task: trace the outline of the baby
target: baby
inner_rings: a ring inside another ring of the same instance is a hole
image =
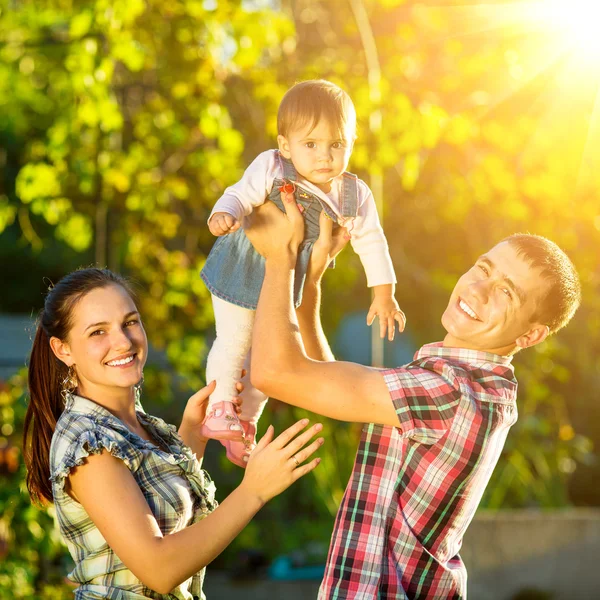
[[[200,275],[212,294],[217,336],[208,356],[207,381],[216,380],[216,388],[210,399],[201,432],[205,437],[222,440],[230,461],[244,468],[255,443],[256,424],[267,400],[266,396],[251,386],[247,372],[241,414],[237,415],[231,399],[237,395],[235,386],[244,367],[248,373],[253,321],[264,276],[264,261],[248,241],[242,226],[242,219],[268,199],[283,209],[281,193],[293,193],[305,220],[305,239],[300,247],[295,272],[294,299],[296,308],[301,304],[304,281],[313,245],[319,235],[319,221],[322,210],[337,224],[346,228],[353,247],[361,259],[367,278],[367,285],[375,291],[367,319],[369,325],[379,316],[382,338],[386,331],[391,340],[397,321],[400,331],[404,325],[404,316],[394,297],[396,279],[385,236],[381,227],[372,193],[365,183],[346,170],[356,136],[356,113],[350,97],[341,88],[326,80],[311,80],[296,84],[285,94],[278,111],[278,150],[269,150],[259,155],[246,170],[241,180],[227,188],[212,210],[208,223],[210,231],[218,237]]]

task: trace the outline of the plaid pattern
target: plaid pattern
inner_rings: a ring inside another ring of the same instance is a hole
[[[168,425],[160,419],[146,414],[139,403],[136,404],[138,420],[157,442],[157,446],[135,435],[117,418],[98,404],[78,396],[68,395],[65,410],[59,419],[52,440],[50,455],[51,477],[55,508],[58,524],[76,566],[68,577],[80,586],[75,590],[75,599],[92,599],[135,600],[149,598],[160,600],[192,600],[205,598],[202,592],[204,569],[166,595],[162,595],[148,588],[128,570],[108,545],[81,505],[70,497],[64,490],[65,480],[72,468],[83,463],[86,456],[106,450],[123,461],[130,470],[143,493],[164,535],[178,531],[203,518],[217,506],[214,497],[214,485],[200,466],[191,450],[184,444],[172,425]]]
[[[337,515],[324,578],[319,593],[319,600],[362,599],[458,600],[466,598],[466,571],[459,554],[463,536],[473,516],[501,452],[509,429],[517,419],[516,396],[517,385],[509,358],[477,351],[444,347],[438,343],[426,345],[418,351],[413,362],[403,367],[382,371],[398,416],[399,428],[369,424],[364,426],[352,475]]]

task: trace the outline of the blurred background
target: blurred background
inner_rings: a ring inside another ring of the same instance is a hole
[[[86,0],[0,0],[0,559],[0,599],[61,599],[73,596],[64,580],[70,560],[53,525],[53,509],[32,507],[26,493],[20,440],[26,403],[26,365],[35,319],[49,284],[76,267],[99,264],[128,275],[139,284],[141,310],[152,347],[142,398],[146,410],[177,424],[188,395],[204,383],[204,361],[215,331],[209,295],[198,274],[214,241],[205,224],[212,205],[258,153],[276,145],[276,112],[283,93],[298,80],[326,77],[349,91],[358,112],[358,138],[349,167],[374,190],[398,277],[397,298],[408,319],[407,331],[393,342],[370,350],[371,333],[364,322],[370,299],[359,259],[347,248],[326,277],[323,314],[326,331],[338,358],[394,366],[408,361],[421,344],[443,338],[440,317],[455,281],[480,253],[516,230],[546,235],[563,247],[575,262],[583,281],[584,303],[570,326],[546,343],[514,358],[519,382],[519,414],[472,527],[484,537],[465,548],[465,560],[477,589],[472,598],[600,598],[600,592],[575,591],[582,574],[565,570],[565,553],[542,559],[567,541],[582,549],[581,535],[600,548],[600,461],[599,351],[600,129],[597,96],[600,79],[600,42],[595,28],[599,9],[591,2],[522,1],[300,0]],[[248,577],[315,580],[298,597],[314,597],[337,510],[356,452],[359,426],[328,421],[320,468],[268,505],[208,569],[207,598],[263,597]],[[205,463],[222,499],[240,482],[243,472],[226,460],[220,444],[211,443]],[[493,580],[514,559],[524,564],[537,545],[545,571],[531,583],[512,573]],[[280,430],[304,414],[272,400],[262,419],[260,433],[272,422]],[[224,584],[234,581],[236,593],[209,591],[212,572]],[[271,597],[294,597],[292,588],[267,588]],[[491,594],[500,581],[515,583],[503,596]],[[564,595],[552,582],[563,568]],[[559,521],[555,540],[539,541]],[[477,547],[492,553],[487,564]]]

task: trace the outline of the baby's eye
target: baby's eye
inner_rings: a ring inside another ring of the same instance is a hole
[[[316,147],[314,142],[306,142],[305,145],[308,148],[312,149]]]
[[[502,288],[502,292],[510,299],[512,299],[512,295],[509,289],[507,288]]]
[[[332,145],[333,148],[336,149],[340,149],[344,147],[346,145],[342,142],[334,142]]]

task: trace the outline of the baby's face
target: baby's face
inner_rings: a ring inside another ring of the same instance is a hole
[[[330,191],[332,180],[346,170],[353,146],[354,140],[354,132],[346,132],[343,137],[325,121],[321,121],[311,130],[311,124],[290,131],[286,137],[278,135],[279,149],[284,157],[291,160],[299,175],[315,185],[326,193]]]

